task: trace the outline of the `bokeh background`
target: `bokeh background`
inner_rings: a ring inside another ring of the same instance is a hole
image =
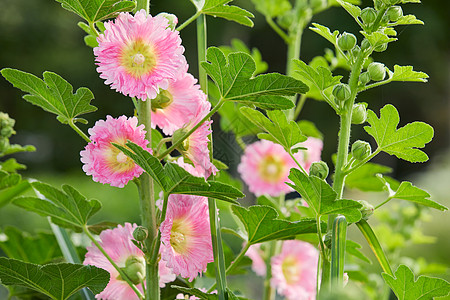
[[[382,62],[392,69],[394,64],[413,65],[415,70],[425,72],[430,76],[429,83],[394,83],[362,93],[357,100],[369,103],[369,107],[377,112],[387,103],[392,103],[398,108],[401,117],[400,126],[412,121],[420,120],[428,123],[435,128],[435,138],[425,149],[431,160],[425,164],[411,164],[386,155],[378,155],[376,162],[392,167],[395,171],[391,175],[399,180],[411,180],[418,186],[428,191],[435,200],[449,207],[450,183],[450,101],[450,2],[438,0],[424,0],[422,4],[404,5],[404,14],[414,14],[425,22],[425,26],[415,25],[398,28],[399,41],[391,44],[386,52],[374,54],[374,59]],[[45,71],[53,71],[69,81],[75,89],[86,86],[96,95],[92,103],[99,110],[86,116],[90,125],[80,125],[85,132],[97,119],[104,119],[107,114],[117,117],[124,114],[129,116],[133,114],[133,107],[130,99],[115,92],[103,83],[95,69],[93,51],[83,43],[84,32],[76,25],[81,19],[77,16],[61,8],[58,2],[51,0],[0,0],[0,68],[12,67],[40,76]],[[13,87],[4,79],[0,77],[0,111],[6,112],[16,120],[16,134],[12,139],[13,143],[36,145],[36,153],[16,155],[17,159],[29,167],[22,175],[59,185],[68,182],[90,198],[100,199],[104,207],[95,219],[100,220],[108,219],[117,222],[139,222],[137,195],[134,185],[121,189],[95,183],[82,172],[79,154],[86,144],[70,128],[59,123],[55,117],[21,99],[23,93]],[[255,13],[254,28],[249,28],[217,18],[208,17],[208,46],[229,45],[232,38],[240,38],[249,48],[258,47],[269,67],[268,72],[285,72],[286,60],[286,46],[265,22],[264,17],[256,11],[250,0],[237,0],[233,3]],[[417,246],[407,251],[407,255],[414,257],[422,256],[430,261],[443,264],[449,264],[450,240],[448,230],[450,223],[447,213],[429,211],[432,222],[424,222],[424,233],[437,237],[434,245]],[[333,112],[325,103],[308,100],[299,118],[313,121],[324,135],[323,159],[331,166],[331,156],[336,150],[336,139],[338,128],[338,119]],[[31,232],[48,227],[46,220],[9,205],[0,209],[0,228],[10,224]],[[333,29],[356,33],[359,29],[348,14],[343,9],[335,7],[321,13],[313,18],[314,22],[326,25]],[[151,0],[151,11],[153,15],[164,11],[176,14],[181,23],[194,13],[194,6],[187,0]],[[235,176],[240,152],[228,135],[221,133],[217,115],[214,120],[214,135],[217,142],[216,151],[229,151],[230,172]],[[323,54],[325,48],[330,47],[327,41],[307,29],[302,40],[301,59],[308,62],[315,56]],[[197,75],[195,28],[194,23],[181,32],[191,73]],[[355,126],[353,137],[372,141],[362,128]],[[440,276],[450,279],[449,271],[445,268]],[[250,203],[255,200],[249,196],[246,203]],[[372,1],[363,1],[363,5],[370,5]]]

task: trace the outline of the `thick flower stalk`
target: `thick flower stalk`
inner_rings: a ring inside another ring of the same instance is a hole
[[[118,118],[107,116],[106,120],[101,120],[97,121],[94,127],[89,130],[90,138],[91,142],[80,152],[81,160],[84,164],[83,169],[87,175],[92,175],[94,181],[118,187],[123,187],[132,179],[141,175],[143,171],[137,164],[114,146],[112,142],[124,146],[128,139],[151,152],[151,148],[147,148],[148,142],[145,138],[145,132],[143,124],[138,126],[138,119],[135,117],[127,118],[125,115]]]
[[[97,38],[99,46],[94,49],[100,77],[106,80],[104,84],[111,85],[111,88],[127,96],[136,97],[144,101],[148,98],[153,99],[158,95],[161,89],[166,90],[169,86],[169,80],[177,77],[178,73],[185,70],[179,67],[187,63],[183,55],[184,49],[181,45],[181,39],[177,31],[173,31],[169,28],[169,22],[164,16],[157,16],[153,17],[143,10],[139,10],[134,16],[128,13],[122,13],[113,21],[105,23],[106,31]]]

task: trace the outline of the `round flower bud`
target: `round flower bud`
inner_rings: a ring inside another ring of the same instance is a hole
[[[376,47],[374,49],[375,52],[382,52],[386,50],[388,45],[389,44],[385,43],[380,45],[379,45]]]
[[[358,202],[363,205],[362,206],[360,209],[361,215],[362,215],[362,219],[367,220],[372,215],[374,211],[374,207],[371,204],[364,200],[359,200]]]
[[[369,143],[364,141],[358,140],[353,143],[351,151],[353,157],[358,160],[362,160],[371,154],[371,147]]]
[[[369,7],[367,7],[361,11],[360,16],[364,24],[368,25],[373,23],[376,19],[377,17],[377,13],[373,8]]]
[[[326,179],[329,173],[329,169],[327,165],[324,161],[320,161],[318,162],[313,162],[311,166],[310,165],[309,174],[311,175],[319,177],[321,179]]]
[[[361,50],[359,46],[356,45],[351,51],[352,56],[355,58],[358,56]]]
[[[345,32],[341,34],[337,41],[338,45],[343,51],[347,51],[353,49],[355,46],[357,41],[355,35]]]
[[[362,124],[366,121],[367,117],[367,113],[365,105],[361,103],[356,103],[358,104],[354,104],[352,110],[352,124]]]
[[[370,63],[367,69],[368,72],[370,76],[371,80],[376,81],[380,81],[384,79],[386,74],[386,72],[384,64],[376,62],[371,62],[373,63]]]
[[[361,43],[361,50],[364,51],[368,50],[371,46],[370,42],[368,41],[370,40],[364,39]]]
[[[368,72],[364,72],[363,74],[362,72],[359,78],[359,81],[364,85],[365,85],[371,80],[370,78],[370,74],[369,76]]]
[[[401,7],[399,6],[392,6],[387,10],[386,14],[388,17],[390,21],[395,22],[399,20],[403,15],[403,12]]]
[[[144,227],[143,226],[139,226],[134,230],[133,234],[133,238],[138,241],[143,241],[147,238],[148,234],[148,230]]]
[[[344,101],[348,99],[350,97],[351,93],[350,87],[346,84],[336,84],[338,85],[334,86],[332,93],[338,101]]]
[[[145,262],[143,258],[134,256],[129,256],[125,263],[125,267],[123,268],[122,269],[127,276],[131,281],[134,284],[138,284],[142,282],[142,281],[145,277]]]
[[[173,30],[175,29],[177,24],[178,24],[178,20],[176,16],[172,14],[163,12],[161,13],[160,13],[156,16],[162,16],[168,20],[169,22],[169,24],[168,29],[169,27],[172,31]]]

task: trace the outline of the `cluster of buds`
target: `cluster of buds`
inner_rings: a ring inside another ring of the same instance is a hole
[[[7,151],[10,146],[9,139],[15,132],[13,128],[15,124],[15,120],[9,117],[10,116],[6,113],[0,112],[0,154],[1,154]]]

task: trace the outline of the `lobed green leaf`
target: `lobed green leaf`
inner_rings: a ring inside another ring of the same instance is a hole
[[[316,69],[308,65],[300,60],[295,60],[296,67],[298,68],[297,72],[301,77],[301,79],[314,85],[319,91],[323,91],[328,88],[340,83],[342,76],[333,76],[329,69],[319,65]]]
[[[423,82],[427,82],[429,77],[426,73],[422,72],[413,71],[413,67],[411,66],[404,66],[394,65],[394,72],[388,71],[390,81],[404,81]]]
[[[123,12],[132,11],[136,5],[135,1],[113,0],[55,0],[60,3],[62,7],[78,15],[90,23],[92,23],[115,17],[118,13]]]
[[[273,240],[290,239],[294,239],[296,235],[310,233],[316,233],[317,231],[316,221],[311,219],[305,219],[294,222],[278,219],[278,214],[275,209],[269,206],[265,206],[257,205],[246,208],[240,206],[232,205],[232,213],[237,216],[244,226],[248,236],[247,241],[250,244],[254,244]],[[324,231],[326,227],[325,224],[321,224]]]
[[[315,27],[310,27],[310,31],[311,30],[317,33],[326,39],[335,46],[336,46],[337,40],[337,36],[339,35],[339,31],[335,30],[332,34],[328,27],[316,23],[312,23],[312,25]]]
[[[447,296],[450,292],[450,284],[446,281],[442,279],[425,276],[419,276],[416,281],[412,271],[406,265],[400,265],[393,276],[385,273],[382,274],[384,280],[392,289],[399,300],[424,300],[433,299],[436,297]]]
[[[94,294],[101,293],[110,280],[110,274],[105,270],[89,265],[82,265],[66,263],[39,265],[23,262],[19,260],[0,257],[0,280],[3,285],[17,285],[26,287],[34,290],[46,295],[52,299],[59,300],[67,299],[81,289],[85,287],[89,288]]]
[[[65,80],[57,74],[50,72],[44,72],[43,76],[44,80],[28,73],[13,69],[5,68],[1,72],[4,77],[16,87],[27,93],[23,98],[32,104],[40,107],[46,111],[56,114],[59,121],[64,124],[77,121],[85,123],[88,121],[76,117],[94,111],[98,109],[90,104],[90,101],[95,98],[89,89],[83,87],[78,89],[75,94],[72,93],[73,87]]]
[[[401,159],[411,162],[423,162],[428,160],[428,156],[423,152],[416,148],[423,148],[426,144],[432,140],[434,133],[433,128],[428,124],[421,122],[416,122],[410,123],[398,129],[397,128],[400,119],[398,112],[394,106],[389,104],[380,109],[380,118],[378,118],[374,112],[369,109],[367,120],[370,125],[363,128],[376,140],[379,149],[391,155],[394,155]]]
[[[388,33],[383,33],[378,31],[376,32],[368,33],[364,31],[360,31],[370,43],[373,48],[383,45],[387,43],[392,42],[397,40],[397,38],[389,37]]]
[[[256,10],[265,16],[270,18],[274,18],[280,16],[284,14],[292,9],[292,7],[291,3],[287,0],[251,0],[255,6]]]
[[[405,181],[398,186],[395,191],[390,191],[389,199],[399,199],[408,201],[416,203],[443,211],[448,210],[448,208],[434,201],[429,199],[430,198],[430,194],[423,190],[411,184],[411,182]]]
[[[227,4],[233,0],[190,0],[195,6],[198,12],[200,12],[204,14],[222,18],[239,23],[246,26],[253,27],[253,21],[249,18],[253,18],[254,16],[251,12],[236,6],[231,6]]]
[[[385,166],[373,163],[368,162],[352,172],[346,176],[345,183],[347,188],[355,188],[365,192],[374,191],[376,192],[383,191],[385,185],[377,178],[376,174],[387,174],[392,172],[392,168]]]

